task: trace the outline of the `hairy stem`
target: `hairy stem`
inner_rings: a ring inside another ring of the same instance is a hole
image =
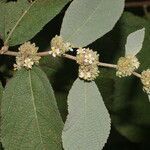
[[[97,65],[104,67],[112,68],[116,68],[117,66],[117,65],[105,63],[99,62],[99,64]]]
[[[8,51],[7,51],[3,53],[0,53],[0,55],[6,55],[13,56],[17,56],[18,52]],[[0,51],[1,51],[1,50],[0,49]]]
[[[98,66],[109,68],[112,68],[116,69],[117,67],[117,65],[113,64],[106,63],[100,62],[99,62]],[[0,55],[6,55],[13,56],[17,56],[18,52],[8,51],[10,50],[6,51],[5,53],[0,53]],[[76,57],[68,54],[63,54],[62,56],[65,58],[76,61]],[[37,53],[37,55],[43,57],[41,56],[46,56],[50,55],[49,52],[50,51],[44,51],[46,52],[41,52]],[[133,76],[134,75],[139,78],[141,78],[141,74],[137,73],[138,72],[133,72]]]

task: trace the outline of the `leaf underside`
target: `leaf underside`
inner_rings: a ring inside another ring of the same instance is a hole
[[[127,42],[125,46],[126,51],[126,55],[134,55],[135,56],[142,48],[143,43],[144,39],[145,32],[145,28],[144,28],[140,30],[138,30],[130,34],[127,38]]]
[[[63,22],[61,30],[61,34],[66,41],[70,42],[76,47],[83,47],[88,45],[93,42],[97,39],[101,37],[112,29],[120,17],[123,11],[124,7],[124,0],[112,0],[114,1],[106,0],[74,0],[71,4],[66,13]]]
[[[79,79],[77,79],[73,85],[68,97],[68,106],[69,114],[62,134],[63,146],[65,150],[101,150],[106,142],[110,132],[110,118],[107,110],[105,106],[102,98],[95,83],[94,82],[88,83],[85,82]]]

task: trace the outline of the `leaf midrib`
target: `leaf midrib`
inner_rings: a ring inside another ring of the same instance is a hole
[[[92,11],[91,15],[89,15],[89,17],[83,21],[84,23],[80,27],[76,29],[76,31],[72,35],[69,36],[68,37],[66,41],[71,40],[76,33],[79,32],[83,27],[85,24],[87,24],[87,22],[90,20],[95,13],[99,9],[100,6],[100,3],[103,1],[101,0],[95,9]],[[84,21],[85,21],[85,22]]]
[[[52,138],[55,139],[55,137],[58,137],[56,132],[54,131],[56,130],[52,130],[51,131],[53,134],[54,135],[56,136]],[[46,92],[47,91],[44,84],[43,83],[42,81],[43,90],[44,88]],[[58,105],[54,106],[56,105],[52,103],[51,104],[52,107],[56,107]],[[39,80],[42,80],[38,74],[37,77]],[[54,142],[57,144],[60,142],[56,141]],[[33,71],[35,74],[37,73],[33,70]],[[41,113],[39,111],[38,113],[41,115]],[[54,108],[54,112],[57,113],[55,110]],[[62,123],[63,125],[63,120]],[[48,93],[48,95],[49,95],[49,94]],[[53,98],[54,98],[54,97],[53,96]],[[50,98],[49,97],[49,99],[50,99]],[[60,117],[61,119],[61,116]]]
[[[12,35],[17,27],[24,17],[25,15],[26,17],[26,15],[31,8],[38,0],[35,0],[35,1],[31,3],[31,5],[27,8],[28,9],[24,11],[24,12],[18,20],[14,26],[11,30],[4,43],[7,44]],[[6,19],[5,18],[5,20],[6,20]]]
[[[35,118],[37,126],[38,132],[39,132],[40,140],[43,145],[44,146],[45,146],[43,141],[42,136],[40,129],[39,124],[37,113],[36,106],[35,105],[35,101],[33,91],[32,84],[31,75],[31,71],[29,71],[29,81],[31,96],[31,101],[33,106]],[[45,147],[44,150],[46,150]]]
[[[88,91],[87,93],[87,83],[83,83],[85,84],[84,89],[84,95],[85,93],[84,98],[84,104],[85,102],[84,112],[85,116],[84,114],[84,128],[85,129],[87,128],[85,127],[87,123],[88,125],[88,122],[86,122],[87,110],[87,97],[88,99],[87,95]],[[97,143],[100,143],[98,139],[98,134],[97,136],[96,132],[94,128],[93,131],[95,134],[97,138],[95,138],[97,141]],[[84,139],[86,139],[87,135],[86,137],[86,131],[84,130]],[[86,142],[84,143],[86,144]],[[86,147],[86,145],[84,146]]]
[[[87,107],[86,109],[87,102],[87,98],[86,94],[87,92],[86,87],[86,83],[83,84],[85,84],[84,87],[84,95],[85,93],[84,98],[84,106],[85,104],[84,111],[84,129],[87,129],[86,128],[86,119],[87,111],[86,113]],[[86,131],[84,130],[84,139],[86,139]],[[85,143],[86,145],[86,142]]]

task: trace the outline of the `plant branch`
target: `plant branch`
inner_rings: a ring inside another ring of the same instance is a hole
[[[117,66],[118,65],[106,63],[100,62],[99,62],[98,66],[100,66],[108,68],[115,68],[116,70]],[[68,54],[63,54],[63,57],[76,61],[76,57]],[[49,55],[48,51],[46,52],[40,52],[39,51],[38,56],[45,56]],[[134,75],[139,78],[141,78],[141,75],[139,73],[135,72],[133,72],[133,76]]]
[[[133,76],[134,75],[139,78],[141,78],[141,74],[137,73],[138,72],[133,72]]]
[[[117,68],[117,65],[105,63],[99,62],[99,64],[97,65],[104,67],[113,68]]]
[[[8,51],[7,51],[3,53],[0,53],[0,55],[6,55],[13,56],[17,56],[18,52]],[[1,50],[0,49],[0,51],[1,51]]]
[[[146,7],[150,6],[150,1],[145,1],[141,2],[126,2],[125,6],[128,8],[131,7],[139,7],[148,6]]]
[[[115,68],[116,70],[117,66],[118,65],[112,64],[107,63],[99,62],[98,66],[109,68]],[[5,53],[0,53],[0,55],[6,55],[13,56],[17,56],[18,52],[8,51],[10,50],[6,51]],[[63,54],[62,56],[65,58],[76,61],[76,57],[68,54]],[[41,56],[46,56],[50,55],[49,52],[50,51],[44,51],[46,52],[41,52],[37,53],[37,55],[43,57]],[[133,76],[134,75],[139,78],[141,78],[141,74],[137,73],[138,72],[133,72]]]
[[[147,5],[143,5],[143,9],[144,13],[148,20],[149,18],[150,20],[150,15],[149,14]]]

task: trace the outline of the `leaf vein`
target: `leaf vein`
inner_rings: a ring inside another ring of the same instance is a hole
[[[32,72],[29,71],[29,80],[30,86],[31,98],[32,96],[31,100],[33,105],[35,118],[37,126],[37,127],[39,134],[41,143],[44,145],[44,143],[42,139],[41,131],[40,130],[39,123],[37,115],[37,110],[36,109],[34,96],[32,86],[31,74],[30,73]],[[45,149],[45,148],[44,147],[44,149]]]
[[[9,34],[4,43],[7,44],[12,35],[16,28],[24,17],[28,12],[31,8],[38,0],[35,0],[35,1],[31,3],[31,4],[28,8],[28,9],[24,11],[24,12],[18,20],[14,26],[11,30]]]

